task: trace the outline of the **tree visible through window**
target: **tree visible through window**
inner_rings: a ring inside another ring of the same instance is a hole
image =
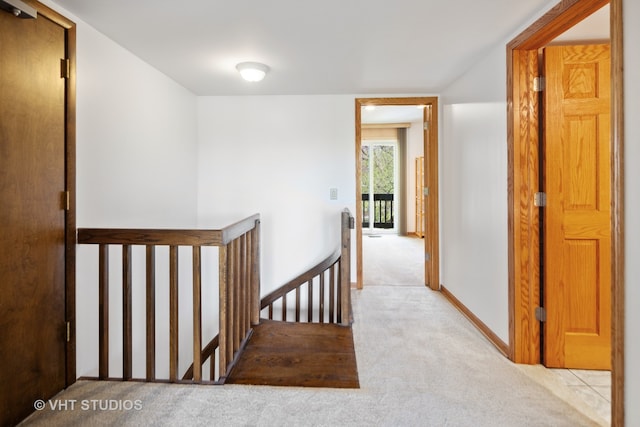
[[[366,145],[362,144],[361,150],[362,170],[361,169],[362,184],[361,188],[363,196],[363,226],[368,226],[370,222],[370,215],[374,213],[374,222],[387,224],[389,228],[393,228],[393,203],[395,167],[395,147],[391,145],[376,144]],[[375,208],[373,212],[370,212],[370,204],[373,200],[375,196],[377,199],[384,198],[388,200],[377,203],[374,203]],[[369,194],[372,189],[374,194]]]

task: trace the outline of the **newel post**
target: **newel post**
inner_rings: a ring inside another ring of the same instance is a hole
[[[350,269],[351,263],[351,229],[354,228],[353,218],[347,208],[342,212],[341,223],[341,250],[340,273],[340,300],[341,324],[347,326],[351,324],[352,313],[351,312],[350,290],[351,286],[351,273]]]
[[[227,320],[227,314],[228,310],[227,301],[227,294],[229,290],[228,275],[228,245],[224,244],[219,247],[219,376],[222,378],[226,377],[227,371],[227,366],[230,361],[228,357],[228,337],[230,330]]]
[[[251,271],[251,278],[250,291],[251,295],[250,306],[250,315],[251,325],[257,325],[260,321],[260,278],[261,274],[260,263],[260,221],[259,219],[255,221],[255,226],[250,235],[251,241],[250,267]]]

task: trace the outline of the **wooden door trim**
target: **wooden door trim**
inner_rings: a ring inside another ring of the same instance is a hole
[[[65,189],[69,194],[69,203],[65,218],[65,299],[66,303],[65,312],[66,321],[69,322],[69,338],[66,344],[66,367],[65,382],[67,387],[76,382],[76,288],[75,284],[76,246],[76,24],[54,10],[35,0],[22,0],[37,10],[38,14],[56,23],[66,30],[66,52],[70,65],[69,78],[66,79],[65,144]]]
[[[361,174],[361,161],[360,157],[362,128],[361,123],[361,107],[368,105],[382,106],[425,105],[430,107],[431,117],[427,117],[427,108],[424,113],[424,121],[428,118],[431,124],[425,135],[428,131],[430,143],[424,138],[424,148],[425,158],[428,158],[428,173],[425,173],[425,181],[424,185],[430,188],[430,201],[429,208],[426,214],[426,219],[432,226],[431,239],[431,266],[429,282],[429,287],[433,290],[439,290],[440,286],[439,279],[439,232],[438,159],[438,97],[400,97],[396,98],[355,98],[355,119],[356,123],[355,136],[356,184],[356,226],[356,266],[357,278],[356,284],[358,289],[363,289],[362,235],[362,206],[360,202]]]
[[[612,426],[624,426],[624,224],[623,141],[623,73],[622,0],[563,0],[520,34],[507,45],[507,114],[508,166],[508,270],[510,359],[517,363],[540,363],[540,328],[534,313],[539,297],[539,254],[529,249],[537,246],[539,235],[537,212],[533,205],[533,193],[538,190],[538,160],[537,141],[539,109],[537,98],[531,94],[533,79],[537,74],[537,67],[532,65],[537,59],[537,50],[583,19],[607,4],[611,7],[611,76],[612,94],[611,99],[612,207],[612,365]]]

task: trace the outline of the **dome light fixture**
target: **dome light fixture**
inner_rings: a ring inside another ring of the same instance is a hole
[[[237,69],[244,80],[251,82],[257,82],[263,80],[266,74],[269,70],[268,66],[264,64],[256,62],[243,62],[236,65],[236,69]]]

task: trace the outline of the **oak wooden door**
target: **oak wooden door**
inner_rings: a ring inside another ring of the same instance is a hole
[[[546,81],[544,92],[544,188],[547,194],[547,201],[544,210],[544,305],[548,314],[544,329],[544,362],[546,366],[591,369],[610,369],[611,353],[611,232],[610,195],[611,178],[610,159],[610,51],[608,45],[551,46],[544,50],[544,66]]]
[[[33,19],[20,19],[0,9],[0,289],[0,425],[13,425],[31,413],[36,399],[47,400],[65,387],[66,360],[65,283],[65,212],[63,202],[65,186],[65,80],[61,74],[61,59],[65,58],[65,29],[43,16]]]

